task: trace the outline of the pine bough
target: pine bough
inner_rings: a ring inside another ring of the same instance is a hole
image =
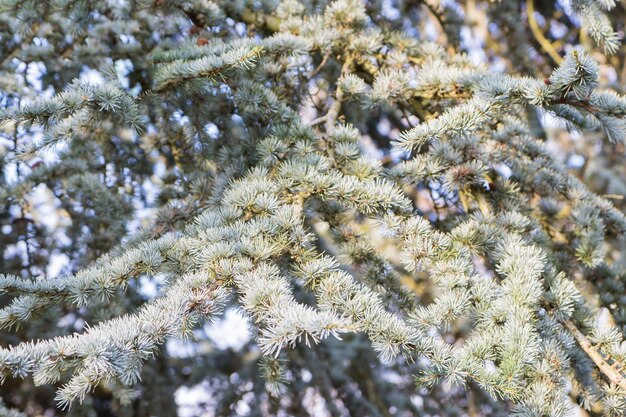
[[[450,55],[439,46],[379,27],[360,1],[340,0],[328,4],[320,14],[309,13],[295,1],[284,1],[272,19],[256,16],[268,35],[253,37],[234,36],[162,46],[150,56],[152,89],[133,96],[109,71],[98,85],[76,80],[58,94],[2,110],[4,125],[36,130],[41,137],[16,150],[16,156],[26,161],[51,148],[80,140],[91,131],[125,129],[136,137],[149,137],[163,120],[150,114],[201,100],[220,102],[201,123],[238,116],[252,131],[249,138],[219,145],[187,162],[184,154],[173,155],[177,169],[201,185],[203,176],[210,177],[209,192],[202,205],[188,211],[185,226],[143,232],[73,274],[53,279],[0,275],[0,290],[9,297],[0,311],[0,326],[15,329],[41,319],[54,306],[80,310],[112,301],[141,277],[166,277],[165,293],[122,316],[99,322],[79,333],[0,348],[0,379],[32,377],[36,385],[63,383],[55,397],[61,408],[82,402],[99,385],[115,391],[139,382],[143,364],[157,354],[167,338],[191,338],[199,324],[213,320],[226,306],[235,304],[251,318],[261,356],[259,364],[269,394],[279,396],[288,390],[289,350],[355,334],[365,334],[382,363],[411,364],[417,384],[433,389],[444,384],[481,388],[497,400],[511,401],[513,416],[567,416],[575,407],[572,400],[610,416],[626,414],[626,378],[622,370],[626,355],[621,312],[625,297],[595,299],[592,295],[619,290],[624,271],[612,267],[606,251],[616,238],[626,236],[626,216],[570,174],[541,141],[534,138],[526,120],[528,109],[540,109],[583,131],[602,130],[610,142],[623,142],[626,136],[626,99],[612,92],[598,90],[598,63],[586,53],[573,50],[547,80],[498,74],[473,64],[464,55]],[[406,116],[406,128],[395,137],[389,160],[381,162],[363,150],[363,134],[347,121],[349,108],[356,114],[383,110]],[[572,2],[594,39],[609,53],[617,49],[615,36],[603,12],[612,2]],[[31,188],[61,168],[54,164],[34,169],[0,194],[3,199],[26,199]],[[427,188],[446,206],[434,219],[416,206],[416,190]],[[319,119],[304,118],[302,109],[311,103],[304,90],[327,89],[326,103],[317,103]],[[203,17],[228,15],[234,11],[211,2]],[[596,317],[607,309],[618,323],[597,328]],[[423,279],[434,284],[430,297],[418,290]],[[88,168],[77,163],[63,167],[75,173]],[[172,207],[162,206],[159,217],[172,217]],[[196,16],[187,5],[177,12]]]

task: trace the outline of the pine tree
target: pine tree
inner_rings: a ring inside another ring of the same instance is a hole
[[[570,2],[361,0],[1,1],[0,15],[0,415],[13,416],[230,416],[515,416],[626,415],[626,150],[626,49],[622,45],[626,8],[614,1],[574,0]],[[236,346],[222,341],[236,330],[226,317],[242,317],[248,337]],[[181,397],[194,389],[208,400],[185,411]]]

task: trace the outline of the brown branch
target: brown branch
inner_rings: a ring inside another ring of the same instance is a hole
[[[602,355],[593,345],[589,340],[576,326],[570,319],[563,321],[563,324],[574,337],[583,350],[596,365],[603,374],[611,381],[626,391],[626,380],[622,374],[604,359]]]
[[[326,121],[327,120],[327,116],[325,115],[320,117],[319,117],[310,121],[309,124],[309,126],[314,126],[322,123]]]
[[[335,98],[330,107],[326,115],[325,128],[327,134],[331,133],[334,129],[334,126],[339,115],[339,114],[343,100],[343,92],[340,86],[337,85],[335,94]],[[349,55],[344,62],[341,71],[341,76],[347,73],[351,66],[352,66],[353,60],[352,56]]]
[[[307,75],[307,79],[311,79],[320,72],[322,68],[326,65],[330,56],[330,53],[326,53],[323,57],[319,65],[314,69]]]
[[[527,17],[530,28],[536,40],[543,49],[551,58],[558,66],[562,62],[563,58],[559,54],[554,47],[550,42],[544,35],[537,22],[534,13],[535,13],[534,0],[527,0],[526,3]]]

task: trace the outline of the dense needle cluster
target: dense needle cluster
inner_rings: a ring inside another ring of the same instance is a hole
[[[614,417],[626,414],[626,245],[624,146],[626,139],[626,99],[603,72],[625,59],[619,39],[621,6],[612,1],[574,1],[554,15],[555,6],[513,2],[314,1],[136,1],[0,1],[0,295],[0,415],[176,415],[175,393],[186,387],[201,387],[211,400],[190,415],[473,416],[569,416],[576,411]],[[250,338],[238,346],[222,346],[208,331],[234,310],[247,319]],[[579,32],[579,47],[557,45],[536,20],[561,24],[565,40]],[[473,59],[470,39],[487,18],[495,25],[482,35],[483,63]],[[568,152],[587,160],[581,172],[559,153]]]

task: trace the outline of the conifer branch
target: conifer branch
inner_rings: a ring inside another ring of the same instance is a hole
[[[190,414],[224,415],[259,410],[272,415],[311,414],[319,408],[335,415],[464,415],[567,416],[579,407],[612,417],[626,414],[626,386],[622,372],[626,304],[621,236],[626,235],[623,201],[609,197],[623,194],[621,146],[626,137],[626,99],[611,87],[611,66],[619,66],[623,53],[602,60],[592,45],[558,44],[567,54],[561,59],[538,26],[539,11],[553,34],[578,43],[576,18],[605,53],[617,53],[620,10],[611,0],[576,0],[560,15],[561,5],[505,0],[497,4],[452,2],[415,8],[413,2],[346,0],[319,2],[296,0],[244,2],[195,1],[178,4],[159,2],[0,2],[0,48],[12,61],[0,74],[0,280],[0,343],[0,396],[10,392],[0,413],[14,414],[12,408],[45,413],[56,405],[80,414],[133,413],[138,416],[178,414],[187,390],[210,392],[211,400]],[[528,31],[559,65],[546,79],[527,76],[540,71],[522,39]],[[240,341],[214,334],[237,330],[230,320],[243,321]],[[456,54],[460,33],[470,53]],[[35,23],[37,37],[24,36]],[[448,39],[444,46],[425,39]]]

